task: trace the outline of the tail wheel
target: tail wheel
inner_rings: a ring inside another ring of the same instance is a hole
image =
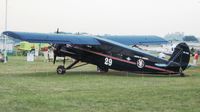
[[[185,77],[185,73],[184,75],[183,70],[180,66],[179,73],[179,74],[181,77]]]
[[[57,68],[57,74],[62,75],[63,75],[66,71],[65,67],[63,65],[59,65]]]
[[[185,77],[185,74],[184,73],[180,73],[181,78],[182,77]]]

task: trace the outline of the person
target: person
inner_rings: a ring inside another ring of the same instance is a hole
[[[192,56],[194,56],[195,51],[196,50],[192,47],[190,51],[191,51]]]
[[[199,56],[197,50],[194,55],[193,64],[196,65],[197,65],[198,59]]]
[[[49,62],[53,60],[54,56],[53,48],[52,47],[48,47],[48,60]]]
[[[4,57],[0,51],[0,62],[4,62]]]
[[[42,48],[42,49],[44,57],[44,62],[48,62],[48,47],[46,47]]]

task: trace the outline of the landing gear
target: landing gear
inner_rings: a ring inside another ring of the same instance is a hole
[[[76,60],[71,64],[67,67],[66,68],[64,67],[65,63],[65,59],[64,57],[63,64],[64,65],[59,65],[57,68],[57,74],[61,75],[67,72],[65,71],[69,69],[70,69],[76,64],[80,61],[78,60]]]
[[[66,73],[67,70],[75,68],[86,65],[88,64],[86,63],[80,65],[74,66],[75,65],[79,62],[79,60],[75,60],[75,61],[65,68],[64,64],[65,66],[65,60],[64,58],[63,65],[59,65],[57,68],[57,73],[58,75],[62,75]]]
[[[180,67],[179,71],[179,75],[182,77],[185,77],[185,73],[184,75],[182,68]]]
[[[59,65],[57,68],[57,74],[63,75],[66,71],[65,67],[63,65]]]
[[[183,73],[179,73],[181,77],[185,77],[185,74]]]
[[[97,66],[97,72],[104,73],[108,72],[109,69],[106,67],[101,67]]]

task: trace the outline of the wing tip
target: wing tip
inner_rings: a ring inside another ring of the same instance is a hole
[[[20,39],[20,36],[15,33],[16,32],[10,31],[4,31],[2,34],[13,38]]]

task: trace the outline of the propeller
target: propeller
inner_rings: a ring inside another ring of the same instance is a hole
[[[57,56],[62,56],[61,53],[61,51],[60,51],[62,47],[62,45],[58,44],[52,44],[54,56],[53,59],[53,64],[55,64]],[[58,30],[60,29],[58,27],[55,33],[57,34],[62,33]],[[65,66],[65,56],[64,59],[63,63]]]
[[[53,60],[53,64],[55,64],[58,53],[59,47],[58,49],[58,45],[54,44],[52,45],[53,49],[54,56]]]
[[[53,44],[52,46],[54,55],[53,58],[53,64],[55,64],[57,56],[62,56],[61,51],[60,51],[62,47],[62,45],[58,44]]]
[[[53,64],[55,64],[57,55],[56,56],[55,51],[54,53]]]
[[[53,51],[54,55],[53,60],[53,64],[55,64],[57,56],[58,51],[56,50],[58,50],[58,46],[55,44],[53,44],[52,47],[54,48]],[[59,29],[58,27],[55,33],[58,34],[59,33]]]

